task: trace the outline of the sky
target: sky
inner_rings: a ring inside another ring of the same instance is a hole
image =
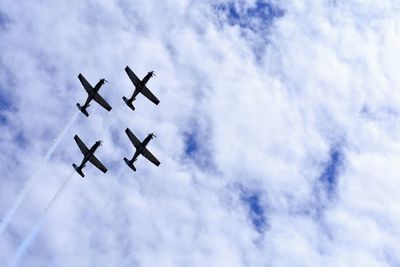
[[[400,74],[400,3],[395,0],[325,0],[271,1],[251,0],[223,1],[172,0],[162,1],[77,1],[22,1],[1,0],[0,9],[0,219],[5,228],[0,234],[0,266],[167,266],[400,266]],[[136,97],[134,112],[123,103],[122,96],[130,97],[133,87],[124,70],[127,65],[142,79],[149,70],[156,73],[147,86],[161,101],[157,107],[143,96]],[[77,111],[76,102],[83,103],[87,96],[77,77],[81,72],[93,86],[102,77],[109,81],[99,92],[114,107],[110,113],[94,103],[90,104],[88,118]],[[121,159],[133,157],[134,149],[124,131],[128,126],[141,141],[152,131],[158,136],[147,147],[162,162],[158,168],[141,156],[135,164],[138,172],[133,172]],[[72,163],[79,164],[83,157],[73,139],[76,133],[89,146],[99,139],[104,143],[95,153],[109,170],[105,175],[89,164],[84,170],[85,179],[73,172]]]

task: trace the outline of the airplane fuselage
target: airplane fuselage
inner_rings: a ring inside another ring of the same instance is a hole
[[[129,161],[125,156],[123,159],[128,166],[134,171],[136,171],[136,166],[135,168],[134,163],[137,159],[139,155],[141,155],[154,164],[154,165],[159,166],[160,162],[146,147],[150,141],[151,139],[155,137],[154,133],[150,133],[143,141],[140,141],[132,132],[128,127],[125,131],[128,136],[128,137],[135,148],[135,151],[133,156]]]
[[[88,161],[89,159],[95,152],[100,145],[100,143],[98,140],[84,155],[84,157],[81,163],[78,167],[80,169],[82,169]]]
[[[143,141],[139,146],[135,147],[136,149],[136,150],[131,160],[131,162],[135,161],[137,157],[141,154],[143,150],[147,145],[153,137],[152,133],[151,135],[150,133]]]
[[[130,99],[129,98],[129,102],[132,102],[135,98],[142,90],[146,85],[149,80],[153,75],[153,73],[151,72],[149,72],[135,88],[135,89]]]
[[[83,109],[86,109],[89,105],[89,104],[93,99],[94,97],[98,92],[101,87],[104,83],[104,80],[101,79],[96,85],[88,94],[88,96],[86,100],[84,105],[80,107]]]

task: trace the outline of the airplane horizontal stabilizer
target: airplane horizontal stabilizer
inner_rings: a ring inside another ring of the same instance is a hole
[[[82,113],[88,117],[89,117],[89,115],[86,109],[82,108],[82,107],[78,102],[77,105],[79,109]]]
[[[78,174],[82,176],[82,178],[85,176],[81,168],[77,168],[79,167],[75,164],[72,164],[72,165],[77,172]]]
[[[133,162],[130,162],[128,159],[124,158],[125,163],[134,171],[136,171],[136,169],[134,165],[133,166]]]
[[[129,101],[125,96],[122,98],[129,108],[131,108],[134,112],[135,108],[132,103],[133,102]]]

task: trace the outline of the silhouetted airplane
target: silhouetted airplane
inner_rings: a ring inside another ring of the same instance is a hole
[[[157,166],[161,165],[157,158],[153,155],[151,153],[146,147],[149,142],[155,135],[152,133],[147,136],[143,141],[144,142],[140,142],[138,138],[131,132],[129,128],[128,127],[125,131],[132,143],[136,149],[136,150],[131,160],[129,160],[126,158],[124,158],[125,163],[134,171],[136,171],[136,167],[132,164],[137,160],[137,157],[141,154],[150,161]]]
[[[83,177],[85,176],[82,170],[85,166],[85,165],[88,161],[90,162],[104,173],[105,173],[107,172],[107,168],[94,156],[94,153],[99,146],[101,146],[101,141],[96,141],[94,145],[89,149],[88,148],[78,136],[79,135],[75,135],[74,138],[78,146],[82,153],[83,153],[84,157],[80,165],[78,166],[74,163],[72,165],[77,172]]]
[[[155,75],[153,71],[148,72],[148,74],[141,80],[137,77],[133,71],[128,66],[124,69],[135,87],[135,89],[131,97],[128,100],[124,95],[123,98],[122,98],[127,105],[133,110],[135,110],[135,108],[132,103],[135,99],[138,94],[141,93],[147,98],[155,104],[158,105],[160,101],[156,98],[153,94],[146,86],[146,84],[151,77]]]
[[[112,108],[100,95],[98,92],[101,86],[106,82],[107,82],[104,78],[99,80],[99,82],[95,85],[94,89],[81,73],[80,75],[79,73],[78,77],[82,84],[88,95],[87,99],[84,105],[82,107],[78,102],[77,105],[80,111],[88,117],[89,115],[86,109],[89,107],[90,100],[94,100],[109,112]]]

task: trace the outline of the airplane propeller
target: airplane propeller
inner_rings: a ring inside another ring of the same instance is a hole
[[[156,75],[154,71],[152,71],[150,72],[152,77],[155,77]]]

